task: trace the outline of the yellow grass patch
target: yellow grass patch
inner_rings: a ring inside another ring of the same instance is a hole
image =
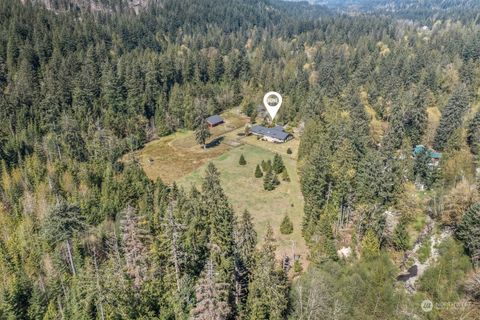
[[[247,118],[242,116],[234,111],[230,111],[222,115],[226,123],[211,129],[212,136],[209,140],[219,139],[220,143],[215,146],[205,149],[196,143],[193,131],[186,131],[180,132],[158,139],[146,144],[143,148],[130,154],[125,155],[122,160],[127,162],[135,158],[139,161],[148,177],[153,180],[159,178],[165,183],[170,184],[201,166],[210,160],[219,156],[232,148],[228,144],[223,143],[227,137],[234,139],[233,131],[243,132],[243,126],[248,122]]]
[[[427,128],[424,139],[425,139],[424,144],[427,145],[432,145],[435,137],[436,131],[439,125],[441,116],[441,113],[437,107],[429,107],[428,109],[427,107],[428,123]]]

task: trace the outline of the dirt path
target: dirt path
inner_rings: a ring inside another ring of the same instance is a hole
[[[401,269],[405,269],[407,262],[411,259],[413,259],[413,264],[407,271],[402,273],[397,277],[397,281],[406,283],[405,284],[406,291],[412,294],[416,292],[416,282],[424,273],[437,259],[439,255],[438,249],[438,245],[452,234],[451,230],[444,229],[440,234],[431,233],[434,229],[435,223],[428,215],[426,225],[420,234],[412,250],[406,253],[401,264]],[[430,242],[430,254],[427,260],[422,263],[418,258],[418,252],[423,245],[428,239]]]

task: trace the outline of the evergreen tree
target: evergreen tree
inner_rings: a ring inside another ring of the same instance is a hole
[[[234,263],[235,243],[234,235],[235,227],[235,219],[233,210],[220,184],[220,174],[213,164],[209,162],[206,172],[202,187],[202,193],[204,206],[205,210],[208,215],[210,224],[210,258],[219,275],[219,279],[222,283],[226,283],[230,286],[233,286],[234,276]],[[229,292],[232,292],[233,287],[229,287]]]
[[[122,245],[124,250],[126,271],[127,275],[132,279],[135,288],[139,289],[143,283],[147,278],[147,249],[145,243],[147,237],[147,233],[142,227],[142,222],[133,207],[127,207],[122,214],[123,217],[121,221],[122,237]]]
[[[261,165],[262,170],[265,172],[267,171],[268,167],[267,162],[264,160],[262,160]]]
[[[77,274],[73,256],[72,239],[78,234],[85,230],[86,226],[84,217],[80,213],[80,208],[67,202],[60,198],[57,203],[49,214],[44,223],[43,229],[46,238],[49,243],[54,246],[61,242],[65,242],[67,259],[73,275]]]
[[[476,113],[474,117],[470,122],[468,126],[467,137],[467,142],[469,146],[472,153],[476,155],[480,154],[480,111]]]
[[[337,261],[338,257],[334,241],[334,237],[331,224],[328,220],[324,215],[320,220],[317,228],[312,238],[315,242],[312,246],[311,251],[311,261],[318,266],[330,260]]]
[[[283,219],[280,226],[280,232],[285,235],[287,234],[291,234],[293,231],[293,224],[290,220],[287,214],[286,214]]]
[[[451,136],[457,128],[459,128],[463,121],[463,117],[468,109],[469,106],[468,101],[468,95],[464,86],[460,86],[454,91],[445,108],[442,114],[439,126],[436,133],[434,147],[438,150],[443,150]]]
[[[238,230],[236,234],[236,238],[237,248],[240,258],[245,264],[250,271],[254,264],[254,258],[255,248],[257,244],[257,234],[255,230],[253,225],[252,218],[248,210],[244,210],[239,222],[238,226]]]
[[[257,240],[257,234],[254,229],[252,219],[249,212],[245,210],[242,215],[238,224],[238,230],[236,234],[236,243],[238,256],[236,262],[236,293],[237,307],[243,309],[248,293],[248,285],[250,281],[252,271],[253,271]]]
[[[247,164],[246,160],[245,159],[243,154],[241,154],[239,161],[239,165],[243,165],[242,166]]]
[[[266,172],[263,179],[263,184],[264,190],[269,191],[271,191],[275,189],[275,187],[274,180],[275,176],[273,173],[271,168],[269,168]]]
[[[426,129],[427,124],[427,120],[426,103],[427,103],[425,94],[426,88],[422,86],[418,89],[418,93],[416,94],[411,93],[407,94],[405,104],[405,121],[404,125],[406,133],[406,135],[410,137],[410,139],[414,145],[420,144]]]
[[[319,146],[312,150],[310,156],[303,169],[301,184],[305,202],[303,228],[304,234],[308,241],[314,231],[320,219],[320,216],[326,201],[331,184],[331,180],[329,166],[330,162],[326,153],[321,150],[324,149]]]
[[[369,229],[365,234],[363,237],[362,242],[362,256],[368,259],[374,258],[380,255],[380,244],[378,239],[375,233],[372,229]]]
[[[431,160],[428,149],[425,149],[416,155],[414,165],[414,169],[413,171],[416,178],[421,182],[427,184],[430,182],[431,175],[432,171],[430,167],[430,162]]]
[[[202,118],[203,119],[198,119],[198,124],[195,130],[195,136],[197,143],[203,145],[203,148],[206,149],[206,142],[207,140],[211,135],[206,119]]]
[[[408,232],[407,233],[405,222],[401,221],[400,221],[395,228],[392,241],[393,241],[393,245],[395,249],[400,251],[404,251],[408,249],[410,240]]]
[[[279,174],[284,170],[285,166],[284,166],[282,157],[277,153],[274,156],[272,167],[274,173]]]
[[[253,278],[249,286],[249,293],[247,301],[247,306],[249,319],[283,319],[286,314],[288,303],[288,288],[286,276],[282,270],[277,265],[275,259],[275,253],[276,247],[274,243],[273,232],[271,226],[267,226],[267,230],[262,247],[256,258],[255,267],[253,273]]]
[[[469,208],[464,214],[458,226],[456,231],[456,235],[463,243],[465,248],[476,265],[480,264],[480,203],[476,203]]]
[[[191,313],[192,315],[192,319],[199,320],[223,320],[228,318],[228,316],[231,312],[231,308],[227,302],[229,285],[220,281],[221,277],[215,272],[215,265],[212,261],[208,261],[203,272],[203,274],[198,283],[195,290],[196,304]]]
[[[256,178],[260,178],[264,175],[263,174],[262,170],[261,170],[259,165],[257,164],[255,171],[255,176]]]

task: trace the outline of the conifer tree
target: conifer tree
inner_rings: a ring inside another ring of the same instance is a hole
[[[380,252],[380,245],[379,241],[377,237],[372,229],[369,229],[365,234],[362,240],[362,253],[363,257],[368,258],[366,259],[374,258],[378,256]]]
[[[396,249],[400,251],[404,251],[408,249],[410,238],[409,240],[409,235],[406,229],[405,222],[401,221],[400,221],[395,228],[392,241],[395,248]]]
[[[271,168],[269,168],[266,172],[263,179],[263,184],[264,190],[269,191],[271,191],[275,189],[274,179],[275,175],[273,173]]]
[[[404,101],[405,107],[405,127],[406,135],[410,137],[410,139],[414,145],[420,144],[426,129],[427,123],[427,114],[426,110],[427,104],[425,93],[426,89],[424,86],[421,86],[416,94],[409,92],[406,96],[406,101]]]
[[[262,160],[261,165],[261,167],[263,171],[267,171],[268,167],[267,166],[267,162],[264,160]]]
[[[283,171],[285,167],[283,161],[282,157],[277,153],[274,156],[272,167],[274,173],[279,174]]]
[[[434,147],[438,150],[443,150],[446,146],[448,141],[455,130],[457,130],[462,123],[464,114],[468,109],[468,95],[463,84],[454,91],[445,108],[442,114],[439,126],[436,133]]]
[[[231,309],[227,301],[229,284],[221,282],[221,276],[218,275],[215,268],[215,265],[210,259],[206,264],[202,275],[195,289],[196,304],[191,313],[192,319],[197,320],[226,320],[231,311]]]
[[[246,160],[245,159],[243,154],[241,154],[239,161],[239,165],[243,165],[242,166],[247,164]]]
[[[259,165],[257,164],[255,171],[255,176],[256,178],[260,178],[264,175],[263,174],[262,170],[261,170]]]
[[[76,275],[76,269],[73,258],[72,240],[74,236],[85,230],[86,226],[84,217],[80,213],[80,208],[67,202],[63,199],[60,199],[47,217],[44,223],[44,233],[49,243],[55,245],[61,242],[65,242],[67,259],[73,275]]]
[[[328,193],[331,185],[331,179],[329,173],[330,172],[328,156],[319,145],[313,149],[303,169],[302,179],[301,182],[302,192],[304,196],[305,202],[303,226],[303,232],[307,239],[312,235],[319,221],[321,213],[328,197]]]
[[[275,258],[275,252],[276,248],[273,236],[273,231],[270,225],[268,225],[263,245],[257,256],[252,280],[249,286],[249,293],[247,301],[247,307],[249,316],[248,318],[253,320],[268,319],[283,319],[287,310],[288,300],[288,286],[286,276],[281,268],[278,267]]]
[[[288,216],[288,214],[286,214],[283,219],[280,226],[280,232],[285,235],[287,234],[291,234],[293,231],[293,225]]]
[[[469,146],[472,153],[477,155],[480,154],[480,111],[476,113],[474,117],[470,122],[468,126],[467,137],[467,142]]]
[[[220,184],[220,174],[213,164],[209,162],[206,172],[202,187],[202,194],[205,211],[209,217],[210,231],[209,242],[210,240],[210,258],[214,266],[215,270],[219,273],[220,281],[233,286],[234,276],[234,265],[235,243],[234,233],[235,229],[235,219],[233,210]],[[229,287],[229,292],[232,292],[233,287]]]
[[[311,253],[311,260],[314,264],[319,265],[327,261],[331,260],[335,261],[338,260],[338,257],[334,241],[334,237],[331,224],[325,215],[320,218],[319,224],[315,233],[312,237],[316,243],[312,246]]]
[[[211,135],[206,119],[203,118],[198,120],[198,124],[195,130],[195,136],[197,143],[203,145],[203,148],[206,149],[206,142],[207,140]]]
[[[133,207],[128,206],[122,213],[123,217],[121,221],[122,239],[122,244],[124,252],[126,271],[127,275],[132,279],[135,288],[139,289],[143,283],[147,278],[147,249],[144,241],[147,239],[147,234],[141,224],[140,218]]]
[[[458,226],[456,231],[456,235],[463,243],[466,250],[476,265],[480,265],[480,203],[476,203],[469,208],[464,214],[461,221]]]
[[[241,309],[243,308],[248,292],[248,286],[253,269],[254,263],[257,240],[257,234],[254,229],[252,219],[248,210],[245,210],[242,215],[238,224],[236,236],[237,255],[236,264],[236,296],[237,306]]]
[[[237,250],[241,259],[245,264],[250,270],[253,266],[254,262],[254,258],[255,248],[257,244],[257,234],[254,228],[252,218],[248,210],[245,209],[240,219],[238,226],[238,230],[236,234]]]

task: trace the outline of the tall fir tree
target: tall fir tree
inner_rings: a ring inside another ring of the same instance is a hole
[[[446,146],[448,141],[453,133],[457,129],[461,126],[464,116],[469,107],[468,94],[464,85],[460,85],[453,93],[448,102],[442,114],[439,126],[436,133],[434,147],[438,150],[443,150]]]
[[[275,252],[276,248],[275,241],[273,237],[273,229],[268,225],[263,244],[256,258],[255,267],[253,273],[253,278],[249,286],[249,293],[247,301],[248,319],[256,320],[265,319],[285,319],[288,303],[288,294],[289,290],[286,276],[283,270],[277,264],[275,258]]]
[[[191,313],[191,319],[196,320],[223,320],[228,319],[229,314],[231,313],[231,309],[229,305],[226,301],[228,297],[229,284],[221,282],[221,276],[218,275],[215,268],[215,264],[209,260],[205,266],[203,274],[198,283],[195,290],[196,304]]]
[[[213,164],[209,163],[207,167],[205,176],[202,187],[202,194],[205,211],[209,217],[210,233],[209,237],[210,247],[210,257],[215,269],[219,274],[220,281],[229,285],[228,291],[230,292],[228,303],[232,303],[233,296],[232,296],[234,280],[235,244],[235,219],[233,210],[221,186],[219,172]]]

